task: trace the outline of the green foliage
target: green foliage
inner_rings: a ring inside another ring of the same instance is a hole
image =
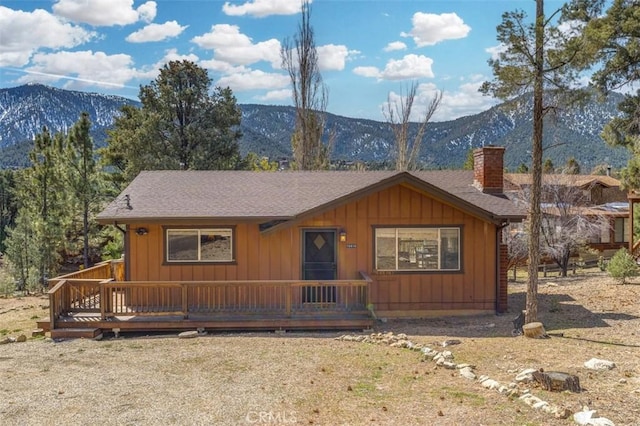
[[[581,173],[580,165],[574,157],[570,157],[567,161],[567,162],[564,169],[564,173],[567,174],[573,175],[577,175]]]
[[[473,170],[474,168],[474,159],[473,148],[470,148],[467,152],[465,160],[462,167],[463,170]]]
[[[14,224],[17,213],[17,201],[15,197],[15,178],[16,172],[9,170],[0,170],[0,254],[6,250],[5,241],[7,237],[7,230]]]
[[[109,132],[108,145],[101,152],[104,164],[113,169],[112,181],[120,187],[132,180],[141,170],[172,169],[235,169],[240,159],[238,145],[241,113],[231,89],[216,87],[210,95],[211,80],[206,70],[191,62],[186,61],[171,61],[162,68],[158,77],[148,85],[140,88],[141,109],[130,106],[123,107],[121,116],[117,118],[113,129]]]
[[[640,78],[640,20],[638,16],[638,2],[634,0],[614,0],[610,3],[600,0],[592,2],[581,0],[573,0],[566,6],[565,11],[569,18],[581,21],[585,24],[582,34],[582,69],[588,69],[594,65],[598,67],[592,77],[592,81],[599,90],[604,93],[637,83]],[[638,111],[640,107],[640,89],[635,95],[627,94],[618,107],[622,114],[611,121],[603,130],[602,137],[609,145],[626,147],[631,155],[628,165],[621,173],[621,179],[626,189],[640,189],[640,126],[638,119]]]
[[[636,261],[626,248],[622,248],[616,252],[607,265],[607,271],[611,277],[617,280],[622,284],[626,283],[627,278],[638,276],[640,272],[640,270]]]
[[[277,171],[279,168],[279,163],[276,161],[269,161],[269,157],[259,157],[255,152],[249,152],[240,164],[240,169],[246,170],[257,171]]]
[[[93,141],[90,135],[91,124],[88,113],[82,113],[81,117],[72,128],[66,140],[64,156],[63,160],[66,167],[65,180],[69,198],[69,208],[74,212],[73,217],[79,219],[78,230],[72,233],[71,237],[81,237],[69,239],[81,247],[84,268],[90,267],[91,262],[89,241],[92,235],[97,233],[96,225],[93,219],[101,205],[104,191],[103,186],[96,163]],[[81,242],[76,240],[81,238]]]
[[[543,166],[543,173],[554,173],[554,166],[552,160],[549,158],[548,158],[544,161]]]
[[[528,173],[529,171],[529,170],[528,166],[524,163],[520,163],[516,170],[516,173]]]
[[[67,197],[65,189],[64,175],[66,171],[62,161],[64,138],[60,133],[52,137],[45,127],[42,132],[35,137],[33,150],[29,154],[31,166],[17,174],[15,193],[18,209],[14,228],[10,230],[6,244],[7,255],[18,283],[17,290],[23,290],[29,287],[44,286],[48,277],[55,276],[60,266],[61,256],[66,244],[65,228],[71,218],[67,208]]]

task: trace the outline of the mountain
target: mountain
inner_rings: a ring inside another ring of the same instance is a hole
[[[140,105],[135,101],[120,97],[58,89],[42,85],[33,84],[9,89],[0,89],[0,167],[20,167],[26,165],[26,156],[34,136],[45,126],[55,132],[66,132],[84,110],[89,113],[94,127],[92,135],[96,144],[102,147],[106,142],[106,130],[110,128],[123,104]],[[421,160],[425,168],[461,168],[469,149],[490,144],[506,147],[505,167],[513,169],[522,163],[529,164],[532,128],[531,103],[530,98],[515,109],[500,105],[478,114],[450,121],[429,123],[423,144]],[[623,96],[613,93],[602,103],[592,100],[583,107],[560,110],[545,120],[544,158],[550,158],[557,167],[565,164],[568,158],[575,157],[584,171],[589,171],[597,165],[605,163],[617,169],[627,163],[628,155],[626,150],[607,146],[599,137],[604,125],[618,114],[616,106]],[[371,120],[351,118],[327,114],[327,127],[335,136],[333,155],[334,160],[377,162],[391,161],[389,153],[393,144],[393,135],[387,123]],[[243,104],[241,127],[243,135],[240,146],[243,155],[250,151],[273,158],[290,156],[290,137],[295,118],[295,111],[292,107]]]

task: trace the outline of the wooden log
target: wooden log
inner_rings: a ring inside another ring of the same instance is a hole
[[[566,390],[577,393],[581,392],[581,389],[578,377],[567,373],[559,372],[547,372],[537,371],[532,374],[533,378],[537,382],[546,390],[556,392],[561,392]]]
[[[543,324],[539,322],[531,322],[522,326],[523,333],[526,337],[533,338],[544,338],[548,337],[544,328]]]

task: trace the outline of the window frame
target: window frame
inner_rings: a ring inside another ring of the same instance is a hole
[[[404,225],[372,225],[373,255],[373,262],[375,273],[392,274],[457,274],[464,273],[463,266],[463,232],[464,226],[460,224],[434,225],[424,225],[420,224]],[[412,269],[399,269],[398,260],[398,234],[400,230],[411,230],[409,229],[422,230],[438,230],[438,261],[439,267],[442,263],[440,258],[442,251],[442,239],[440,231],[445,230],[453,230],[457,231],[458,241],[458,269],[422,269],[418,268]],[[396,269],[378,269],[377,236],[377,231],[381,229],[395,230],[395,261]]]
[[[625,216],[625,217],[614,217],[613,234],[613,243],[629,243],[629,228],[630,224],[629,217]],[[622,223],[621,229],[618,229],[618,223]],[[621,239],[617,238],[621,236]],[[620,230],[621,234],[618,232]]]
[[[208,226],[163,226],[163,265],[233,265],[237,264],[236,255],[236,226],[224,225],[214,225]],[[211,232],[212,231],[221,231],[230,232],[231,242],[231,260],[169,260],[169,231],[198,231],[198,257],[201,257],[200,237],[203,231]]]

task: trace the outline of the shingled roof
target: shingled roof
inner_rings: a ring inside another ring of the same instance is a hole
[[[582,188],[588,188],[594,185],[598,184],[604,187],[621,187],[621,182],[613,177],[604,175],[584,175],[562,174],[545,174],[542,175],[542,183],[548,185],[560,185],[577,187]],[[508,173],[503,176],[506,183],[518,187],[530,186],[532,182],[532,175],[528,173]]]
[[[223,219],[228,220],[293,220],[315,214],[393,185],[408,184],[454,206],[497,223],[506,220],[522,220],[527,214],[502,194],[486,194],[473,187],[473,171],[449,170],[443,171],[398,172],[394,171],[367,171],[363,172],[339,171],[258,172],[242,171],[147,171],[140,173],[123,192],[97,216],[101,223],[129,223],[137,221],[187,220]]]

